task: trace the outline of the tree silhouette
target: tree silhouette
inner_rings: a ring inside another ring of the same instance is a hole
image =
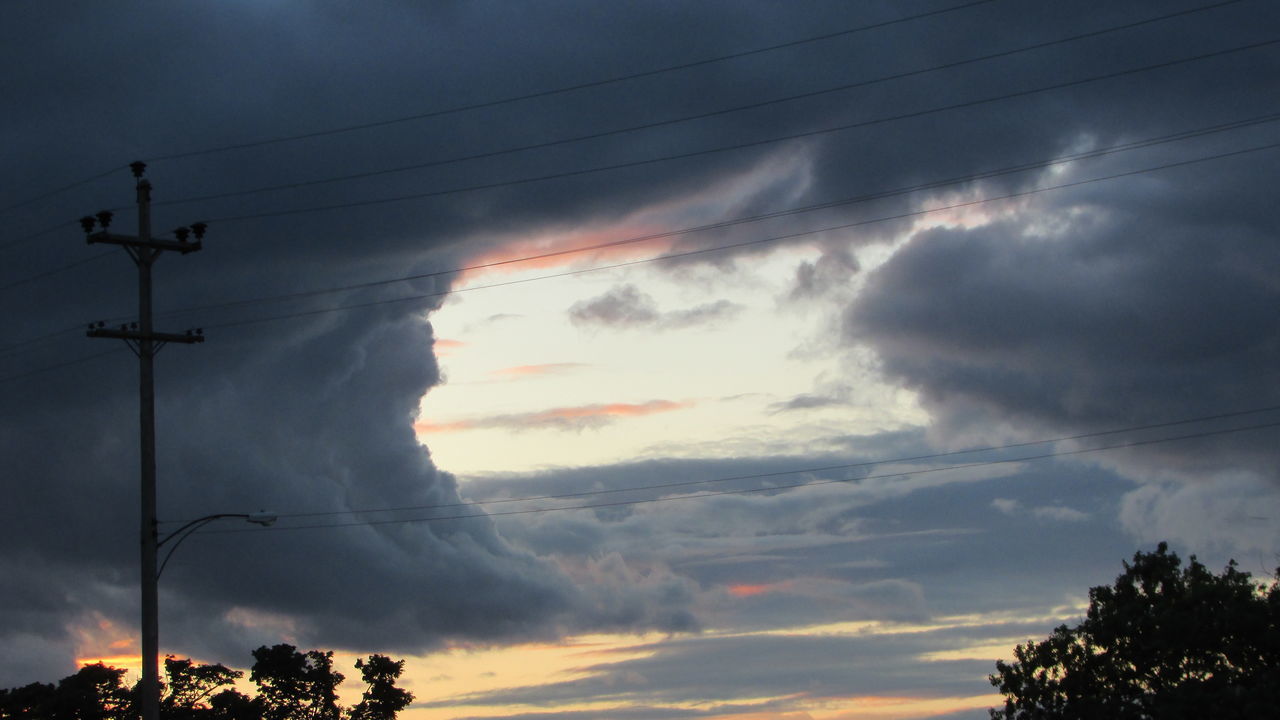
[[[341,715],[337,700],[336,688],[344,679],[343,675],[332,670],[332,651],[325,652],[314,650],[302,654],[293,645],[281,644],[269,648],[264,646],[252,652],[255,662],[249,678],[257,685],[264,720],[339,720]]]
[[[1058,626],[1046,640],[1017,646],[1014,663],[997,662],[997,671],[989,680],[1006,697],[1003,710],[990,710],[995,720],[1056,720],[1106,718],[1117,720],[1141,720],[1224,717],[1239,718],[1271,718],[1280,704],[1280,584],[1257,585],[1231,561],[1220,575],[1211,573],[1192,556],[1187,566],[1162,542],[1154,553],[1137,552],[1113,586],[1092,587],[1087,617],[1077,627]]]
[[[351,711],[349,720],[391,720],[414,699],[409,691],[396,687],[395,683],[403,671],[403,661],[394,661],[385,656],[374,654],[366,660],[357,660],[354,666],[361,671],[362,678],[368,686],[361,701]]]
[[[413,700],[412,693],[395,686],[403,670],[403,662],[375,654],[355,662],[367,686],[362,701],[349,710],[338,705],[336,689],[345,677],[333,669],[332,652],[312,651],[300,652],[292,645],[283,644],[255,649],[250,678],[259,689],[256,698],[244,694],[231,687],[245,672],[220,665],[200,665],[188,659],[165,658],[165,692],[161,702],[161,720],[392,720]],[[99,664],[85,666],[56,685],[39,683],[11,689],[0,689],[0,720],[134,720],[137,716],[137,689],[124,685],[124,670]]]
[[[63,679],[56,685],[35,683],[19,688],[0,691],[0,717],[4,720],[125,720],[134,716],[135,694],[123,684],[124,670],[97,663],[83,667],[74,674]]]
[[[228,687],[244,675],[243,671],[229,669],[222,665],[196,665],[189,659],[177,659],[170,656],[165,659],[165,673],[168,680],[166,693],[161,702],[161,716],[169,720],[195,720],[219,716],[212,704],[213,699],[222,693],[240,694]]]

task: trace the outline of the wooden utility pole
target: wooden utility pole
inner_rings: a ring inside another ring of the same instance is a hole
[[[158,600],[155,433],[155,411],[153,365],[154,356],[167,342],[198,343],[204,340],[201,331],[188,331],[182,334],[155,332],[153,325],[151,268],[162,252],[173,251],[185,254],[200,250],[205,227],[203,222],[175,231],[176,240],[159,240],[151,238],[150,215],[150,182],[143,177],[145,163],[135,162],[130,165],[136,180],[138,214],[138,235],[132,236],[107,232],[113,213],[105,211],[80,219],[89,244],[116,244],[124,247],[137,266],[139,274],[139,312],[137,322],[109,329],[101,321],[89,327],[88,337],[124,339],[140,360],[140,446],[141,500],[140,532],[141,656],[142,661],[141,700],[143,720],[158,720],[160,693],[159,673]],[[101,230],[94,232],[95,225],[101,225]]]

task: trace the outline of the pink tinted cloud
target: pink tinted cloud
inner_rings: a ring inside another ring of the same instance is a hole
[[[668,237],[632,242],[624,241],[662,233],[670,229],[652,224],[627,224],[619,226],[562,233],[512,240],[467,259],[468,266],[485,265],[491,266],[464,271],[459,277],[457,284],[462,287],[481,276],[500,272],[507,273],[537,268],[557,268],[577,263],[625,261],[658,255],[670,250],[676,238]],[[589,250],[583,249],[621,241],[622,244]]]
[[[756,596],[776,592],[787,590],[791,587],[791,582],[782,582],[778,583],[752,584],[737,584],[729,585],[727,589],[730,594],[739,598]]]
[[[414,424],[415,431],[422,434],[463,431],[477,429],[509,429],[513,430],[536,429],[579,429],[599,426],[619,418],[644,416],[688,408],[695,404],[691,401],[652,400],[644,403],[616,403],[557,408],[537,412],[502,415],[443,423],[418,422]]]
[[[494,370],[490,374],[506,379],[514,379],[524,377],[545,375],[560,373],[587,366],[582,363],[548,363],[546,364],[522,365]]]
[[[443,355],[447,355],[465,346],[465,342],[451,339],[435,338],[433,345],[434,352],[438,356]]]

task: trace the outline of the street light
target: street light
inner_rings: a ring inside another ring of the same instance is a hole
[[[142,579],[144,596],[158,597],[158,580],[176,550],[185,539],[198,530],[213,521],[225,518],[238,518],[266,527],[274,523],[277,518],[276,514],[264,511],[253,513],[221,513],[209,515],[193,520],[163,537],[156,537],[155,546],[156,550],[173,541],[154,576],[144,572]],[[154,683],[143,682],[144,706],[149,699],[157,710],[159,706],[159,691],[158,606],[144,603],[143,634],[150,634],[155,652],[150,654],[144,653],[142,658],[144,679],[149,677],[154,679]]]

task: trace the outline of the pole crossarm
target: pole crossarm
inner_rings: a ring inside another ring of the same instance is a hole
[[[138,329],[122,326],[118,328],[95,327],[88,330],[86,334],[88,337],[121,339],[136,342],[146,340],[163,343],[174,342],[178,343],[191,344],[204,342],[205,338],[200,330],[189,330],[184,333],[153,332],[145,333]]]
[[[124,246],[128,248],[146,248],[158,251],[173,251],[185,254],[201,250],[203,243],[199,240],[191,241],[156,239],[142,239],[136,236],[116,234],[105,231],[100,231],[87,235],[86,240],[87,244],[112,244]]]

